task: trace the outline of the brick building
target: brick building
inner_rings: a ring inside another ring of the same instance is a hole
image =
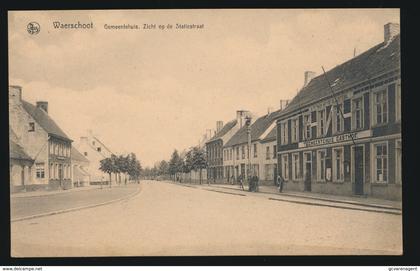
[[[398,24],[386,24],[384,28],[384,41],[363,53],[317,77],[312,73],[305,73],[305,85],[287,107],[276,119],[277,126],[278,166],[279,172],[286,181],[284,189],[346,195],[365,195],[389,199],[401,199],[401,158],[402,154],[401,133],[401,95],[400,72],[400,40]]]

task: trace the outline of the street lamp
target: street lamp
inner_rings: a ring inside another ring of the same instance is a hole
[[[245,120],[245,124],[247,128],[248,147],[248,166],[247,175],[248,185],[250,185],[251,177],[251,127],[251,116],[246,116]]]

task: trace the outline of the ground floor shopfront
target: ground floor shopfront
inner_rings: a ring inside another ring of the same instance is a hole
[[[305,191],[338,195],[352,195],[369,196],[393,200],[401,200],[401,188],[402,184],[401,169],[402,153],[401,134],[381,137],[367,138],[351,141],[309,147],[301,143],[297,149],[279,152],[278,161],[279,172],[285,180],[284,190]]]

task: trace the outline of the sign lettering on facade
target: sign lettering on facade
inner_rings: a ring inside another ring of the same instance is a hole
[[[370,137],[372,133],[371,134],[371,130],[365,130],[367,131],[356,132],[339,135],[336,136],[317,139],[304,142],[299,142],[298,147],[299,148],[304,148],[317,146],[336,143],[348,141],[351,141],[353,137],[354,140],[364,138]]]

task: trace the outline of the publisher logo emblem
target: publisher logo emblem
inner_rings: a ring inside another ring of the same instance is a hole
[[[40,25],[36,22],[31,22],[27,25],[27,29],[28,33],[32,35],[37,34],[40,32]]]

